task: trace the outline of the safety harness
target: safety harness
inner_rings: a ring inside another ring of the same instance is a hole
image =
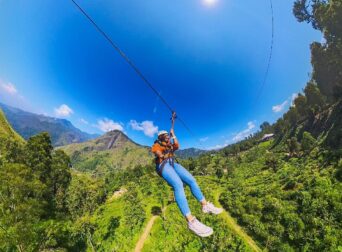
[[[156,143],[163,147],[165,147],[165,149],[163,152],[164,158],[161,158],[156,155],[155,156],[155,161],[157,168],[157,172],[159,176],[162,176],[162,172],[167,162],[174,168],[174,163],[175,159],[173,147],[172,145],[168,144],[157,139],[154,143],[156,144]],[[166,156],[168,157],[165,157]]]

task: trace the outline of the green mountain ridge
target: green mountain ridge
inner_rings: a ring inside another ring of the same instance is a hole
[[[8,121],[12,126],[23,138],[27,140],[28,138],[41,132],[47,132],[51,135],[52,144],[55,146],[60,146],[72,143],[83,142],[96,137],[99,135],[90,134],[83,132],[77,128],[72,125],[71,122],[65,119],[60,119],[43,115],[39,115],[34,113],[29,112],[0,103],[0,107],[6,115]]]
[[[199,156],[207,152],[208,151],[200,149],[194,148],[188,148],[186,149],[181,149],[176,151],[175,154],[178,157],[183,159],[191,157],[194,158]]]

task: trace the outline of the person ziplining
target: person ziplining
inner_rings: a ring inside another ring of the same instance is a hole
[[[174,132],[174,124],[176,117],[176,113],[173,111],[172,118],[172,125],[169,134],[167,131],[163,130],[158,133],[158,138],[154,143],[151,149],[155,156],[156,171],[173,189],[176,202],[181,212],[187,221],[189,229],[199,236],[204,237],[210,236],[213,232],[212,228],[200,222],[196,217],[192,215],[187,201],[183,185],[183,182],[189,186],[194,197],[201,203],[203,213],[209,213],[218,214],[222,213],[223,209],[215,207],[212,203],[206,200],[194,177],[183,166],[176,162],[174,153],[179,147],[179,143]]]
[[[179,163],[175,162],[174,151],[179,148],[179,144],[174,132],[174,123],[176,116],[172,108],[147,78],[143,74],[140,70],[108,35],[97,24],[75,0],[70,0],[78,9],[92,24],[96,29],[122,57],[149,88],[156,94],[169,110],[173,113],[172,118],[172,126],[170,132],[164,131],[160,131],[158,134],[158,139],[153,143],[152,150],[156,157],[156,170],[161,177],[173,188],[177,204],[181,212],[185,217],[188,222],[188,228],[198,235],[204,237],[211,235],[213,233],[213,229],[198,221],[196,217],[191,214],[185,194],[183,184],[184,181],[190,188],[192,193],[195,197],[202,205],[202,211],[205,213],[210,213],[217,214],[221,213],[224,209],[215,207],[212,203],[206,201],[194,177],[183,167]],[[269,0],[271,9],[272,19],[272,36],[267,68],[257,96],[256,101],[258,100],[266,82],[268,76],[272,58],[274,38],[274,28],[273,7],[272,0]],[[180,122],[189,133],[195,137],[195,135],[181,118],[177,118]]]

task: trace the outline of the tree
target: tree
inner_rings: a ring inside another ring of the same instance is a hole
[[[286,129],[286,128],[285,124],[284,119],[280,118],[281,119],[278,119],[276,123],[275,123],[273,127],[274,127],[274,133],[278,136],[282,136],[284,133]]]
[[[232,149],[232,152],[236,157],[240,151],[240,146],[238,144],[234,144],[231,149]]]
[[[91,176],[87,174],[75,173],[73,176],[69,187],[67,191],[67,205],[68,209],[71,214],[72,218],[75,219],[87,213],[93,213],[98,206],[104,201],[105,197],[105,189],[104,185],[103,180],[89,177]]]
[[[24,145],[23,143],[10,138],[11,139],[5,138],[0,140],[5,147],[4,153],[6,154],[4,156],[7,161],[13,163],[24,163],[25,157],[24,152],[25,154]]]
[[[288,112],[284,114],[284,121],[289,123],[289,125],[293,127],[296,126],[297,122],[298,122],[299,116],[298,111],[296,107],[291,107]]]
[[[54,198],[54,206],[58,212],[65,213],[67,208],[66,205],[66,192],[70,183],[71,179],[70,166],[71,166],[70,159],[65,153],[64,151],[60,150],[56,150],[52,155],[52,163],[51,176],[52,186]]]
[[[161,215],[162,211],[162,209],[158,206],[153,206],[151,210],[151,213],[154,215]]]
[[[224,174],[222,168],[218,167],[217,166],[215,173],[215,174],[220,180],[222,178]]]
[[[306,86],[304,90],[305,95],[307,99],[307,105],[312,108],[316,108],[316,106],[319,110],[323,107],[324,103],[324,98],[317,86],[318,85],[314,84],[311,80]]]
[[[53,149],[49,135],[47,132],[43,132],[28,139],[25,152],[25,161],[28,166],[32,169],[34,173],[38,175],[39,179],[45,184],[51,186],[51,175],[52,153]]]
[[[320,30],[323,34],[325,39],[325,43],[314,42],[311,46],[313,73],[312,77],[317,84],[322,94],[328,96],[329,100],[342,98],[342,15],[342,4],[340,0],[296,0],[294,4],[293,13],[299,22],[304,22],[311,23],[314,29]]]
[[[296,137],[291,137],[293,138],[288,139],[287,144],[291,157],[292,156],[298,153],[299,149],[299,145],[297,141]]]
[[[22,164],[17,164],[5,163],[0,170],[0,235],[1,241],[0,246],[0,250],[4,249],[4,251],[15,251],[14,247],[19,251],[36,251],[39,238],[39,228],[38,224],[44,211],[43,210],[45,203],[41,193],[46,189],[44,185],[32,171],[30,168]]]
[[[294,103],[295,106],[300,116],[305,117],[307,113],[306,110],[307,110],[307,106],[306,105],[307,101],[306,97],[301,94],[297,94],[299,95],[295,98]]]
[[[272,130],[270,123],[265,121],[266,122],[263,122],[260,126],[260,128],[263,133],[267,133],[271,132],[271,128]]]
[[[334,46],[333,45],[329,47],[316,42],[311,45],[312,59],[312,64],[314,69],[313,73],[313,77],[316,81],[321,92],[332,100],[336,100],[342,97],[342,83],[342,74],[340,70],[342,67],[342,45]]]
[[[265,166],[268,167],[272,168],[274,172],[276,172],[278,168],[279,162],[276,156],[272,153],[268,153],[265,158]]]
[[[301,146],[303,150],[305,153],[309,153],[313,148],[315,144],[316,141],[309,132],[305,131],[303,134],[303,137],[301,142]]]
[[[129,185],[128,192],[124,195],[125,205],[124,210],[126,215],[125,216],[124,222],[128,230],[130,230],[133,234],[135,231],[135,229],[139,229],[142,225],[146,217],[146,213],[145,212],[138,194],[137,190],[133,184]]]

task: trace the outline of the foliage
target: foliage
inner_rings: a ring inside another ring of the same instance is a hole
[[[86,174],[78,173],[74,173],[71,181],[70,185],[67,190],[67,206],[72,218],[76,219],[86,214],[92,214],[97,208],[101,203],[103,203],[106,195],[105,192],[104,183],[102,179],[97,179],[90,176]]]
[[[342,81],[341,83],[342,75],[342,24],[342,3],[338,0],[296,0],[294,5],[293,12],[299,22],[304,22],[311,23],[314,28],[320,30],[323,34],[325,39],[324,43],[315,42],[311,45],[313,72],[313,79],[317,84],[322,94],[326,95],[329,100],[336,99],[340,99],[342,94]]]
[[[301,143],[301,148],[302,148],[304,152],[308,153],[314,148],[316,141],[312,136],[310,133],[305,131],[303,134],[303,137]]]
[[[338,162],[325,166],[319,161],[321,154],[317,152],[315,157],[307,156],[300,159],[294,158],[282,160],[271,156],[264,149],[264,154],[260,155],[252,162],[247,165],[243,162],[238,165],[226,182],[227,188],[220,198],[221,204],[236,217],[240,224],[244,226],[256,240],[260,241],[264,247],[271,251],[281,251],[286,247],[288,251],[302,250],[313,251],[335,251],[341,244],[342,231],[341,222],[341,184],[331,175],[339,173]],[[270,164],[270,170],[264,169],[264,162],[273,164],[273,160],[279,160],[275,170]]]
[[[46,236],[49,220],[53,221],[57,220],[57,216],[64,217],[68,213],[66,205],[66,190],[69,185],[71,175],[69,169],[70,160],[63,151],[53,151],[49,135],[44,132],[31,138],[25,143],[23,140],[10,137],[5,137],[1,143],[3,147],[0,162],[0,238],[0,250],[9,251],[17,250],[20,251],[36,251],[43,248],[47,245],[46,241],[50,238]]]
[[[298,142],[296,137],[291,137],[293,138],[288,139],[287,143],[288,149],[290,153],[291,156],[296,155],[297,155],[300,149],[300,146]]]

